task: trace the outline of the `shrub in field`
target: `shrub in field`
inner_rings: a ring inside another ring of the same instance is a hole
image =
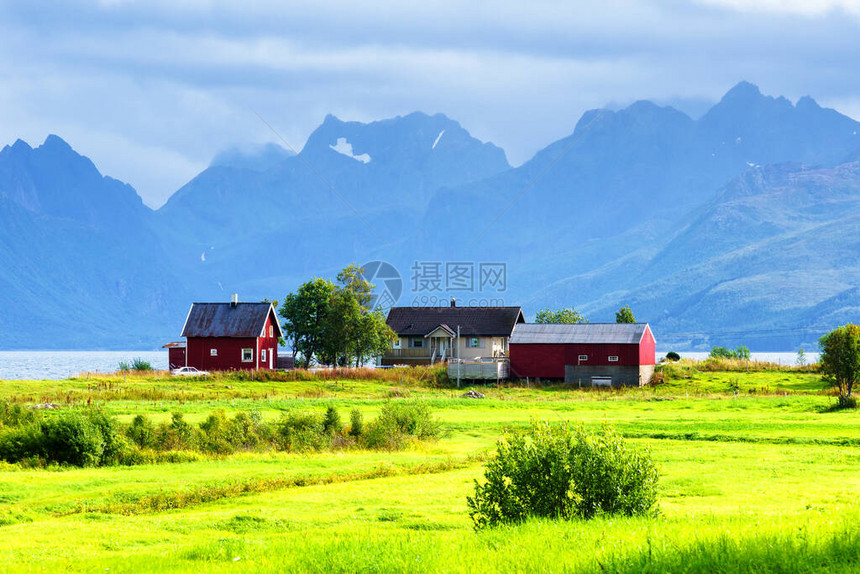
[[[42,448],[42,438],[41,429],[38,424],[31,424],[29,425],[19,426],[7,429],[0,433],[0,459],[13,463],[32,458],[37,458],[41,456]]]
[[[273,441],[274,436],[271,427],[263,422],[260,413],[255,410],[247,412],[238,412],[229,422],[229,434],[231,443],[235,448],[252,449]]]
[[[284,450],[293,451],[320,450],[324,445],[325,441],[329,438],[324,431],[324,424],[323,417],[315,413],[299,411],[289,411],[283,415],[278,424],[278,437],[280,445]]]
[[[124,361],[120,361],[118,364],[118,371],[122,372],[126,372],[131,370],[131,366],[128,362]]]
[[[326,434],[330,435],[334,435],[341,432],[343,428],[343,425],[336,407],[329,405],[326,411],[323,422],[323,429]]]
[[[156,438],[155,442],[158,449],[163,450],[191,450],[197,445],[198,441],[197,430],[185,421],[182,413],[172,413],[171,423],[165,423],[159,426],[156,431]]]
[[[546,422],[534,422],[527,431],[512,432],[498,443],[496,456],[485,464],[485,483],[475,483],[475,494],[466,500],[476,529],[521,521],[532,516],[562,519],[589,518],[599,515],[646,515],[651,513],[656,501],[656,486],[658,475],[649,453],[632,448],[606,424],[599,432],[587,432],[582,427],[572,428],[565,424],[552,425]]]
[[[137,371],[149,371],[153,370],[150,362],[146,361],[141,358],[134,358],[131,365],[132,370]]]
[[[738,359],[745,360],[749,360],[750,356],[750,350],[745,346],[739,346],[733,350],[723,347],[714,346],[709,355],[710,358]]]
[[[0,401],[0,428],[5,427],[18,427],[36,422],[38,418],[37,412],[23,407],[19,404],[11,404],[5,401]]]
[[[666,358],[669,361],[680,361],[681,357],[677,352],[671,351],[667,353]]]
[[[361,410],[357,408],[353,408],[350,413],[350,425],[349,434],[354,437],[360,437],[363,433],[363,418]]]
[[[103,442],[103,452],[98,464],[104,465],[108,464],[112,464],[121,458],[128,445],[120,430],[119,425],[115,418],[109,416],[99,409],[91,409],[85,415],[88,420],[97,430],[101,435]]]
[[[49,462],[65,463],[77,466],[97,466],[101,461],[105,447],[105,440],[99,427],[82,413],[69,411],[46,419],[40,422],[41,440],[41,455]]]
[[[137,415],[132,421],[130,425],[126,430],[126,436],[136,445],[140,448],[150,448],[155,446],[156,440],[156,429],[150,420],[145,415]]]
[[[223,409],[217,409],[206,418],[200,425],[201,434],[199,443],[202,450],[209,452],[224,454],[228,454],[234,450],[229,434],[229,422]]]
[[[440,433],[440,425],[432,416],[429,406],[425,403],[418,401],[397,401],[385,403],[378,417],[367,426],[364,436],[365,444],[370,448],[382,448],[390,450],[396,450],[402,448],[406,441],[411,438],[418,439],[426,439],[437,438]]]
[[[272,441],[272,433],[267,425],[265,425],[257,411],[237,413],[232,419],[227,417],[223,409],[218,409],[208,416],[206,420],[200,424],[200,448],[205,451],[222,454],[229,454],[241,449],[245,450],[255,448]]]

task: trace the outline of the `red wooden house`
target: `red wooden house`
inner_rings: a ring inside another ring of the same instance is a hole
[[[283,334],[274,309],[271,303],[239,303],[235,294],[231,303],[193,303],[187,317],[182,333],[186,340],[185,357],[186,365],[209,371],[275,369],[278,364],[278,340]]]
[[[509,342],[510,367],[512,376],[534,378],[557,379],[582,385],[643,385],[649,382],[654,371],[655,361],[655,340],[648,323],[618,324],[520,324],[516,326]]]

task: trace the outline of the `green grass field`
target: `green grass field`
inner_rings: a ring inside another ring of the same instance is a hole
[[[29,468],[0,462],[0,571],[141,571],[510,572],[854,572],[860,570],[860,412],[828,410],[834,402],[815,373],[776,371],[728,372],[686,368],[654,387],[616,391],[577,390],[562,386],[480,388],[486,399],[463,399],[457,389],[425,387],[413,382],[361,380],[287,381],[176,380],[168,377],[92,376],[60,381],[0,381],[0,399],[27,404],[53,402],[65,409],[95,403],[126,422],[141,412],[162,421],[177,411],[198,423],[217,407],[231,412],[256,409],[269,421],[293,407],[320,409],[335,404],[343,414],[358,406],[370,421],[386,401],[405,396],[427,400],[446,431],[441,439],[397,452],[346,450],[301,455],[278,452],[252,452],[216,457],[191,452],[187,462],[104,468]],[[658,518],[603,518],[590,521],[555,522],[541,520],[475,533],[467,512],[466,499],[504,427],[526,425],[533,418],[573,421],[594,427],[607,420],[632,441],[649,447],[661,473]]]

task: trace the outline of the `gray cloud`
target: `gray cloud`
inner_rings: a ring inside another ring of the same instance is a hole
[[[753,5],[732,0],[705,0],[701,2],[614,0],[597,5],[576,2],[374,3],[334,2],[83,2],[75,4],[34,1],[0,4],[0,143],[22,137],[35,145],[49,133],[58,133],[110,175],[131,182],[150,205],[157,205],[205,166],[218,150],[236,144],[272,141],[272,135],[254,114],[259,112],[298,149],[327,112],[363,122],[418,110],[448,113],[476,136],[504,147],[513,163],[520,163],[553,140],[568,135],[585,109],[649,98],[665,103],[690,102],[693,112],[705,101],[714,101],[741,78],[760,84],[764,92],[796,98],[808,94],[847,113],[860,114],[860,79],[855,72],[860,33],[854,0],[831,0],[826,10],[810,11],[768,0]]]

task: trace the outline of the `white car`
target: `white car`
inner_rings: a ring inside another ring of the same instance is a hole
[[[209,375],[209,371],[202,371],[195,368],[195,367],[186,366],[184,367],[178,368],[171,371],[171,374],[175,376],[202,376]]]

